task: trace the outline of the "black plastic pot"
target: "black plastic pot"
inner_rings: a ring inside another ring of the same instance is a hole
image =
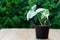
[[[48,39],[49,29],[50,26],[48,25],[37,25],[35,26],[36,34],[36,38],[39,39]]]

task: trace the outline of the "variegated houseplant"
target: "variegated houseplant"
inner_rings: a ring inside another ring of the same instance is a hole
[[[30,18],[31,19],[35,17],[36,16],[37,16],[39,23],[36,27],[35,25],[36,33],[36,38],[41,39],[47,39],[48,37],[49,29],[50,25],[49,18],[49,10],[44,8],[39,8],[35,7],[38,5],[33,5],[29,11],[28,10],[27,17],[28,22]]]
[[[28,10],[27,16],[27,20],[31,19],[32,18],[37,15],[37,17],[39,21],[40,24],[42,25],[46,25],[47,23],[46,24],[47,20],[49,23],[49,17],[48,19],[49,14],[49,10],[44,8],[40,8],[36,9],[36,6],[38,5],[34,5],[34,7],[33,5],[29,11]],[[40,15],[37,14],[41,13],[40,14]],[[42,20],[43,20],[43,21],[42,22]]]

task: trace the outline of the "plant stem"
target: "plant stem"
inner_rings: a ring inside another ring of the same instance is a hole
[[[44,25],[46,25],[46,21],[44,21]]]
[[[38,15],[37,15],[39,23],[42,25],[42,24]]]

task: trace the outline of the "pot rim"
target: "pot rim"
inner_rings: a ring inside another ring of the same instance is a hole
[[[34,25],[39,27],[41,26],[42,27],[50,27],[52,25]]]

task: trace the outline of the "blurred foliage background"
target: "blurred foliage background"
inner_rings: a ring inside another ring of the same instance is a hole
[[[32,20],[28,21],[27,22],[26,16],[28,11],[31,7],[32,6],[35,4],[39,5],[36,7],[41,8],[45,8],[49,9],[50,13],[49,19],[50,19],[51,24],[51,28],[60,28],[60,0],[0,0],[0,28],[34,28],[34,22]]]

